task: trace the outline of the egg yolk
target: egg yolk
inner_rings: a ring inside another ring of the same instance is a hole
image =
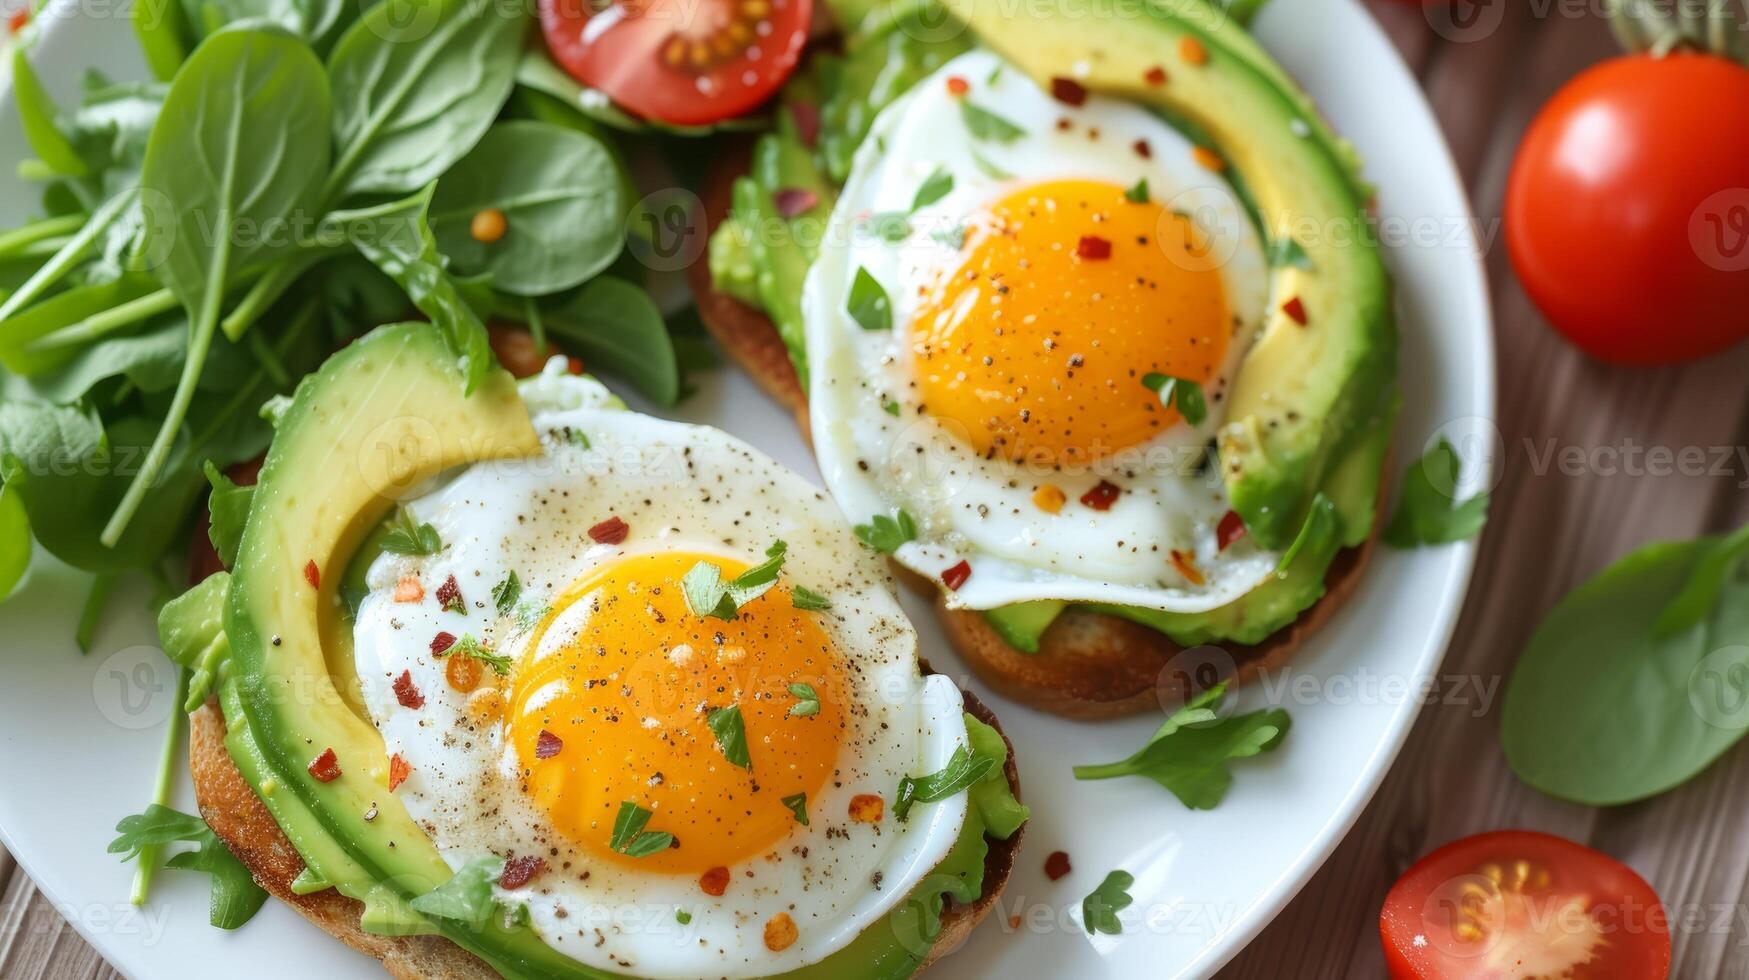
[[[839,658],[817,615],[797,609],[781,584],[743,606],[734,620],[700,617],[689,610],[680,581],[701,560],[719,566],[726,581],[746,569],[745,562],[688,552],[631,556],[595,570],[570,587],[535,631],[510,683],[507,730],[527,792],[557,831],[601,859],[648,871],[697,874],[766,854],[797,827],[796,815],[782,800],[802,792],[812,801],[833,773],[846,729],[846,687]],[[638,858],[611,847],[617,815],[627,800],[651,812],[645,832],[670,832],[678,845]],[[713,712],[738,706],[751,769],[732,763],[710,720]],[[818,713],[796,714],[795,684],[808,684],[818,696]],[[540,758],[544,731],[549,758]]]
[[[1146,441],[1179,419],[1142,380],[1154,372],[1203,384],[1223,362],[1231,330],[1222,278],[1192,220],[1154,203],[1127,200],[1124,188],[1095,181],[1063,180],[1027,186],[994,204],[970,223],[961,261],[923,289],[910,337],[913,367],[926,413],[952,428],[982,455],[1059,467],[1089,463]]]

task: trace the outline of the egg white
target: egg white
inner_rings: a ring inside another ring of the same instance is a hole
[[[1224,395],[1266,310],[1268,265],[1259,236],[1228,183],[1195,161],[1193,143],[1142,106],[1093,93],[1079,108],[1063,104],[992,53],[978,49],[956,58],[881,114],[857,156],[806,282],[803,304],[810,369],[810,419],[816,451],[827,485],[848,517],[858,524],[903,508],[918,524],[918,538],[895,553],[900,562],[932,578],[964,558],[973,574],[946,598],[953,607],[987,608],[1036,599],[1095,601],[1182,612],[1204,611],[1228,604],[1271,575],[1278,557],[1243,542],[1222,550],[1214,530],[1230,505],[1206,447],[1224,420]],[[1028,184],[1071,177],[1126,187],[1146,178],[1153,201],[1189,214],[1203,233],[1238,326],[1216,377],[1204,386],[1210,412],[1198,427],[1182,422],[1147,443],[1075,470],[1049,470],[983,457],[946,424],[925,414],[903,348],[927,285],[960,261],[950,231]],[[846,311],[850,285],[859,267],[870,272],[892,301],[892,331],[865,331]],[[952,192],[911,214],[909,234],[896,244],[877,233],[870,216],[910,211],[919,187],[938,169],[952,174]],[[961,117],[963,99],[997,113],[1025,131],[1011,142],[975,139]],[[1075,506],[1079,496],[1109,477],[1125,491],[1107,512]],[[1043,482],[1061,487],[1071,503],[1051,516],[1031,503],[1032,490]],[[1172,569],[1167,552],[1187,552],[1207,579],[1199,586]],[[969,95],[955,95],[945,82],[953,76],[970,82]],[[1147,158],[1131,149],[1138,139],[1149,143]]]
[[[858,824],[848,820],[849,798],[862,792],[890,799],[903,775],[938,771],[967,740],[959,690],[944,676],[921,677],[914,631],[895,600],[886,568],[858,544],[827,497],[770,458],[717,430],[656,420],[627,411],[592,380],[566,377],[558,360],[521,388],[547,450],[541,457],[474,465],[451,474],[405,504],[416,521],[434,524],[445,546],[429,559],[385,553],[373,562],[354,630],[356,663],[367,708],[391,754],[400,754],[413,768],[398,794],[453,869],[480,857],[541,854],[548,869],[526,888],[497,894],[508,905],[526,904],[533,928],[555,949],[593,968],[650,978],[767,976],[820,961],[878,922],[951,850],[966,816],[966,795],[914,808],[907,823]],[[789,543],[784,575],[830,596],[833,607],[819,615],[842,657],[847,686],[866,711],[851,712],[836,776],[809,805],[811,820],[766,855],[731,869],[732,885],[720,899],[703,894],[696,876],[647,873],[596,860],[552,829],[519,786],[520,761],[501,724],[481,728],[467,716],[466,697],[450,688],[428,644],[438,631],[491,639],[514,660],[526,644],[512,618],[498,616],[489,590],[514,567],[524,585],[524,601],[541,604],[591,569],[628,553],[676,549],[762,560],[764,549],[777,538]],[[443,611],[436,602],[394,603],[394,584],[406,574],[417,574],[429,592],[452,573],[461,587],[466,612]],[[788,911],[799,930],[799,940],[778,954],[764,947],[763,926],[778,911]],[[596,544],[585,530],[611,512],[634,528],[622,546]],[[401,707],[390,685],[406,670],[426,701],[419,710]]]

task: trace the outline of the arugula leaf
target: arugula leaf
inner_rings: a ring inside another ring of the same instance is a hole
[[[212,876],[209,918],[212,925],[228,930],[237,928],[249,920],[265,902],[268,893],[255,883],[251,874],[203,820],[158,804],[151,804],[143,813],[124,817],[116,826],[117,838],[108,846],[108,853],[121,855],[123,861],[134,860],[148,847],[177,842],[189,842],[197,845],[196,850],[173,855],[165,864],[166,868],[203,872]]]
[[[1127,200],[1133,203],[1150,203],[1150,194],[1147,178],[1142,178],[1133,186],[1125,191],[1124,196]]]
[[[1076,766],[1073,771],[1077,779],[1092,780],[1131,776],[1151,779],[1174,794],[1189,809],[1211,809],[1218,805],[1232,784],[1228,762],[1277,748],[1291,723],[1285,709],[1269,709],[1222,719],[1215,713],[1226,692],[1226,683],[1215,685],[1183,705],[1169,717],[1141,750],[1125,760],[1108,764]]]
[[[751,761],[745,733],[744,720],[738,704],[724,708],[712,710],[707,717],[707,722],[724,756],[731,764],[751,771]]]
[[[442,541],[436,529],[429,523],[415,525],[410,512],[403,506],[398,511],[393,526],[381,541],[382,550],[397,554],[421,556],[435,555],[442,550]]]
[[[808,717],[817,715],[820,709],[820,701],[818,693],[811,685],[799,682],[788,685],[788,692],[799,700],[786,714],[796,717]]]
[[[672,845],[673,837],[669,832],[644,830],[653,813],[631,800],[622,802],[610,838],[610,848],[615,852],[634,857],[646,857],[666,849]]]
[[[1003,117],[979,106],[967,99],[961,99],[960,104],[962,120],[973,139],[986,140],[1002,143],[1010,143],[1027,134],[1024,129]]]
[[[1117,913],[1132,904],[1133,900],[1127,890],[1134,885],[1134,876],[1122,870],[1114,870],[1108,874],[1098,887],[1083,900],[1082,908],[1085,928],[1090,935],[1098,933],[1117,935],[1123,933],[1122,925]]]
[[[864,544],[881,553],[890,554],[916,537],[916,526],[911,516],[901,507],[894,517],[875,515],[869,524],[853,526],[853,532]]]
[[[965,790],[982,778],[994,767],[995,760],[989,756],[973,755],[965,745],[957,746],[943,769],[928,775],[914,778],[909,776],[902,778],[895,799],[893,814],[898,821],[905,822],[913,804],[934,802],[949,798]]]
[[[871,331],[890,330],[892,325],[892,311],[888,294],[876,279],[864,267],[859,267],[853,280],[846,307],[848,313],[862,329]]]
[[[453,921],[469,923],[477,927],[487,923],[498,907],[493,891],[493,883],[502,875],[505,861],[494,856],[472,859],[444,882],[431,891],[413,898],[408,903],[413,910],[427,916]]]
[[[1457,453],[1448,441],[1444,438],[1406,471],[1396,513],[1384,532],[1383,538],[1395,547],[1408,549],[1424,545],[1445,544],[1474,537],[1485,524],[1489,498],[1485,490],[1460,503],[1454,497],[1460,468]]]
[[[953,174],[944,166],[937,166],[925,179],[915,193],[911,207],[912,213],[940,200],[953,190],[954,184]]]
[[[513,611],[521,595],[522,588],[517,572],[513,568],[502,581],[491,589],[496,611],[501,616],[508,615]]]
[[[1201,425],[1207,416],[1206,399],[1201,386],[1195,382],[1155,372],[1144,374],[1142,381],[1144,386],[1158,394],[1161,404],[1166,407],[1175,407],[1181,416],[1192,426]]]
[[[807,810],[807,796],[804,792],[783,797],[780,802],[793,813],[797,822],[804,826],[809,826],[809,820]]]
[[[795,586],[792,590],[792,607],[806,611],[824,611],[831,607],[830,599],[821,594],[802,586]]]

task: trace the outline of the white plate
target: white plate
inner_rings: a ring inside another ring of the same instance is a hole
[[[1213,812],[1190,812],[1155,784],[1140,780],[1076,783],[1070,765],[1122,757],[1142,743],[1158,719],[1075,725],[987,695],[1015,742],[1032,819],[1024,852],[997,912],[951,960],[954,975],[1117,977],[1208,976],[1258,933],[1328,856],[1380,782],[1420,706],[1419,683],[1436,672],[1466,587],[1475,549],[1464,544],[1404,553],[1382,547],[1353,601],[1291,661],[1292,686],[1278,687],[1295,724],[1280,751],[1240,764],[1232,794]],[[40,560],[23,592],[0,608],[0,836],[33,879],[109,961],[131,978],[228,978],[265,974],[343,978],[380,976],[377,964],[344,948],[277,903],[235,934],[208,927],[204,876],[161,872],[150,905],[137,911],[126,903],[132,869],[104,852],[117,818],[141,809],[149,794],[170,698],[170,674],[138,595],[120,597],[91,657],[81,658],[70,638],[84,585],[79,577]],[[1276,0],[1257,25],[1260,38],[1300,78],[1341,132],[1358,144],[1379,187],[1379,210],[1398,239],[1389,256],[1399,281],[1405,401],[1396,466],[1418,455],[1429,432],[1493,415],[1493,352],[1485,282],[1460,181],[1415,80],[1367,14],[1351,0]],[[137,77],[143,69],[120,8],[90,3],[51,27],[34,59],[53,93],[72,100],[83,68],[95,65],[115,77]],[[718,423],[804,473],[817,473],[791,422],[734,370],[723,369],[678,414],[689,420]],[[1080,900],[1118,866],[1137,877],[1122,936],[1090,938],[1080,924]],[[925,600],[907,595],[906,604],[922,630],[925,656],[975,689],[942,639]],[[0,174],[10,175],[25,151],[9,98],[0,109]],[[8,226],[34,212],[36,194],[9,177],[0,188],[0,221]],[[1046,854],[1068,851],[1075,871],[1057,883],[1042,874]],[[1247,709],[1264,703],[1266,693],[1253,686],[1241,699]],[[178,803],[193,808],[186,784]]]

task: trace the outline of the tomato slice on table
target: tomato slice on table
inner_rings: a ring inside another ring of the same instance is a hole
[[[556,62],[579,82],[600,90],[629,111],[650,119],[680,125],[705,125],[745,114],[769,98],[796,68],[809,31],[814,0],[614,0],[601,6],[588,0],[539,0],[539,13],[548,48]]]
[[[1671,951],[1667,913],[1653,889],[1631,869],[1607,855],[1559,837],[1527,831],[1503,831],[1463,838],[1435,850],[1409,869],[1389,891],[1380,914],[1380,930],[1390,975],[1397,980],[1502,980],[1513,978],[1560,977],[1576,980],[1662,980],[1668,975]]]

